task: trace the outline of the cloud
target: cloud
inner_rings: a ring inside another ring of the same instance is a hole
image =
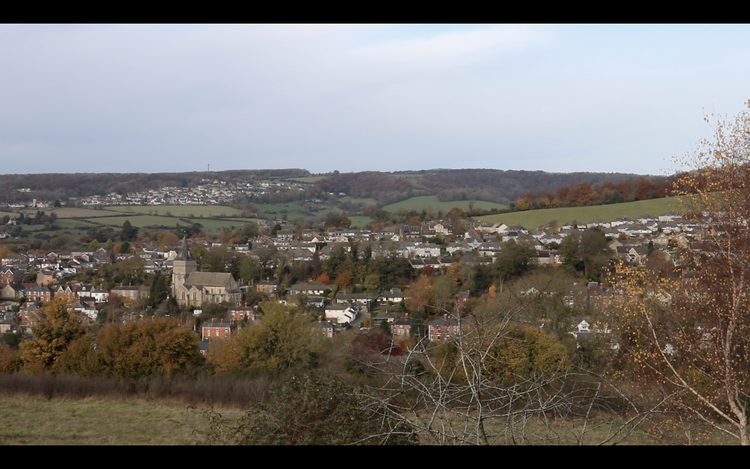
[[[350,57],[357,61],[371,63],[376,66],[395,65],[410,67],[435,66],[453,66],[460,62],[481,60],[505,52],[521,49],[545,41],[548,37],[548,31],[543,27],[520,25],[510,25],[508,26],[490,26],[472,30],[447,32],[440,34],[395,40],[380,44],[368,45],[355,48],[350,52]]]

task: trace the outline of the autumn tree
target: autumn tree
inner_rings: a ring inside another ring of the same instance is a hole
[[[180,238],[175,234],[171,232],[162,232],[158,234],[159,249],[163,250],[167,250],[170,248],[174,249],[180,245]]]
[[[101,355],[96,348],[95,340],[89,333],[72,342],[68,348],[60,355],[52,370],[55,373],[62,374],[75,375],[86,378],[95,377],[104,374],[105,369],[102,360]]]
[[[408,289],[408,297],[406,301],[406,307],[411,311],[427,312],[428,309],[432,302],[432,297],[431,278],[422,276],[411,284]]]
[[[209,359],[218,373],[260,373],[277,375],[291,368],[310,368],[315,366],[320,342],[319,333],[312,328],[309,317],[293,308],[289,308],[279,303],[264,303],[260,305],[263,315],[258,323],[240,330],[236,337],[217,342],[211,350]]]
[[[188,328],[169,318],[129,321],[125,324],[112,324],[101,329],[97,336],[97,340],[103,368],[106,374],[120,378],[133,379],[145,376],[158,375],[171,376],[176,373],[187,371],[204,363],[199,348],[199,340],[196,334]]]
[[[51,371],[59,358],[73,342],[85,335],[87,329],[82,314],[69,309],[69,304],[63,299],[56,299],[46,304],[37,315],[35,324],[32,328],[33,339],[23,341],[20,346],[22,359],[24,363],[24,368],[32,372],[40,372]]]
[[[19,356],[18,351],[14,350],[8,345],[5,343],[0,343],[0,373],[11,373],[16,371],[20,368],[21,364],[21,360]]]
[[[734,118],[707,116],[706,121],[714,125],[714,138],[702,140],[696,152],[677,162],[687,169],[680,174],[675,184],[675,192],[683,196],[692,219],[702,227],[696,235],[703,242],[700,250],[684,248],[678,253],[684,272],[680,278],[658,277],[647,271],[622,266],[618,280],[623,292],[618,316],[623,348],[634,370],[630,376],[639,377],[652,393],[662,389],[664,402],[720,432],[732,435],[743,445],[750,444],[748,429],[750,382],[750,272],[747,262],[750,251],[750,110],[745,110]]]
[[[327,218],[324,224],[325,229],[338,227],[345,228],[349,228],[352,222],[349,218],[343,215],[335,216]]]

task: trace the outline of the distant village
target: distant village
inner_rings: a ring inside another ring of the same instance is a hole
[[[292,181],[254,181],[230,182],[219,180],[203,179],[196,187],[163,187],[158,189],[139,192],[125,193],[112,192],[106,195],[96,195],[71,199],[77,206],[93,208],[97,207],[127,205],[220,205],[232,202],[239,196],[249,196],[253,197],[277,192],[298,191],[304,192],[305,184]],[[54,206],[54,201],[34,199],[30,202],[22,203],[4,204],[0,203],[0,208],[4,207],[13,209],[26,208],[48,208]],[[18,192],[30,192],[29,188],[20,188]]]

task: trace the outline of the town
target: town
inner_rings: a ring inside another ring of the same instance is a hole
[[[216,205],[226,184],[214,179],[199,191],[183,191],[208,198],[166,197],[174,188],[150,192],[155,198],[119,194],[115,208],[136,200],[138,210],[169,210],[205,211],[205,218],[161,217],[178,223],[174,226],[133,226],[138,214],[80,218],[112,210],[83,208],[93,199],[68,200],[65,208],[57,201],[40,201],[6,214],[0,273],[0,354],[4,372],[69,374],[129,379],[165,375],[182,376],[191,369],[213,376],[275,376],[307,368],[324,368],[352,379],[372,379],[397,365],[413,374],[442,372],[438,360],[455,360],[447,350],[461,343],[494,343],[492,355],[519,344],[535,353],[512,367],[494,365],[515,377],[546,376],[534,386],[540,391],[558,380],[569,380],[573,369],[593,374],[605,373],[630,345],[622,334],[623,304],[644,293],[620,277],[623,267],[656,278],[679,278],[688,261],[684,253],[707,250],[708,221],[674,212],[628,218],[559,223],[555,220],[531,228],[481,220],[456,207],[438,214],[429,210],[391,214],[375,209],[365,227],[355,227],[346,215],[330,215],[321,223],[265,217],[244,220],[232,207]],[[43,354],[45,333],[54,317],[57,323],[74,320],[76,333],[67,347]],[[142,341],[164,328],[175,331],[165,343],[138,343]],[[57,224],[69,220],[67,227],[89,223],[78,239]],[[43,239],[23,230],[40,225],[54,236]],[[154,350],[146,368],[136,351],[145,347]],[[215,212],[223,222],[212,230],[203,228]],[[125,342],[111,342],[124,334],[132,337]],[[546,404],[532,413],[549,411]],[[35,245],[49,250],[22,248]],[[234,192],[223,196],[237,200]]]

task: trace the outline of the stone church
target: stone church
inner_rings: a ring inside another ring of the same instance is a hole
[[[181,247],[177,257],[173,260],[172,279],[172,293],[178,304],[182,307],[200,307],[203,302],[218,303],[225,302],[235,305],[241,302],[241,292],[236,282],[230,273],[197,272],[197,263],[187,247],[186,239],[183,238]]]

